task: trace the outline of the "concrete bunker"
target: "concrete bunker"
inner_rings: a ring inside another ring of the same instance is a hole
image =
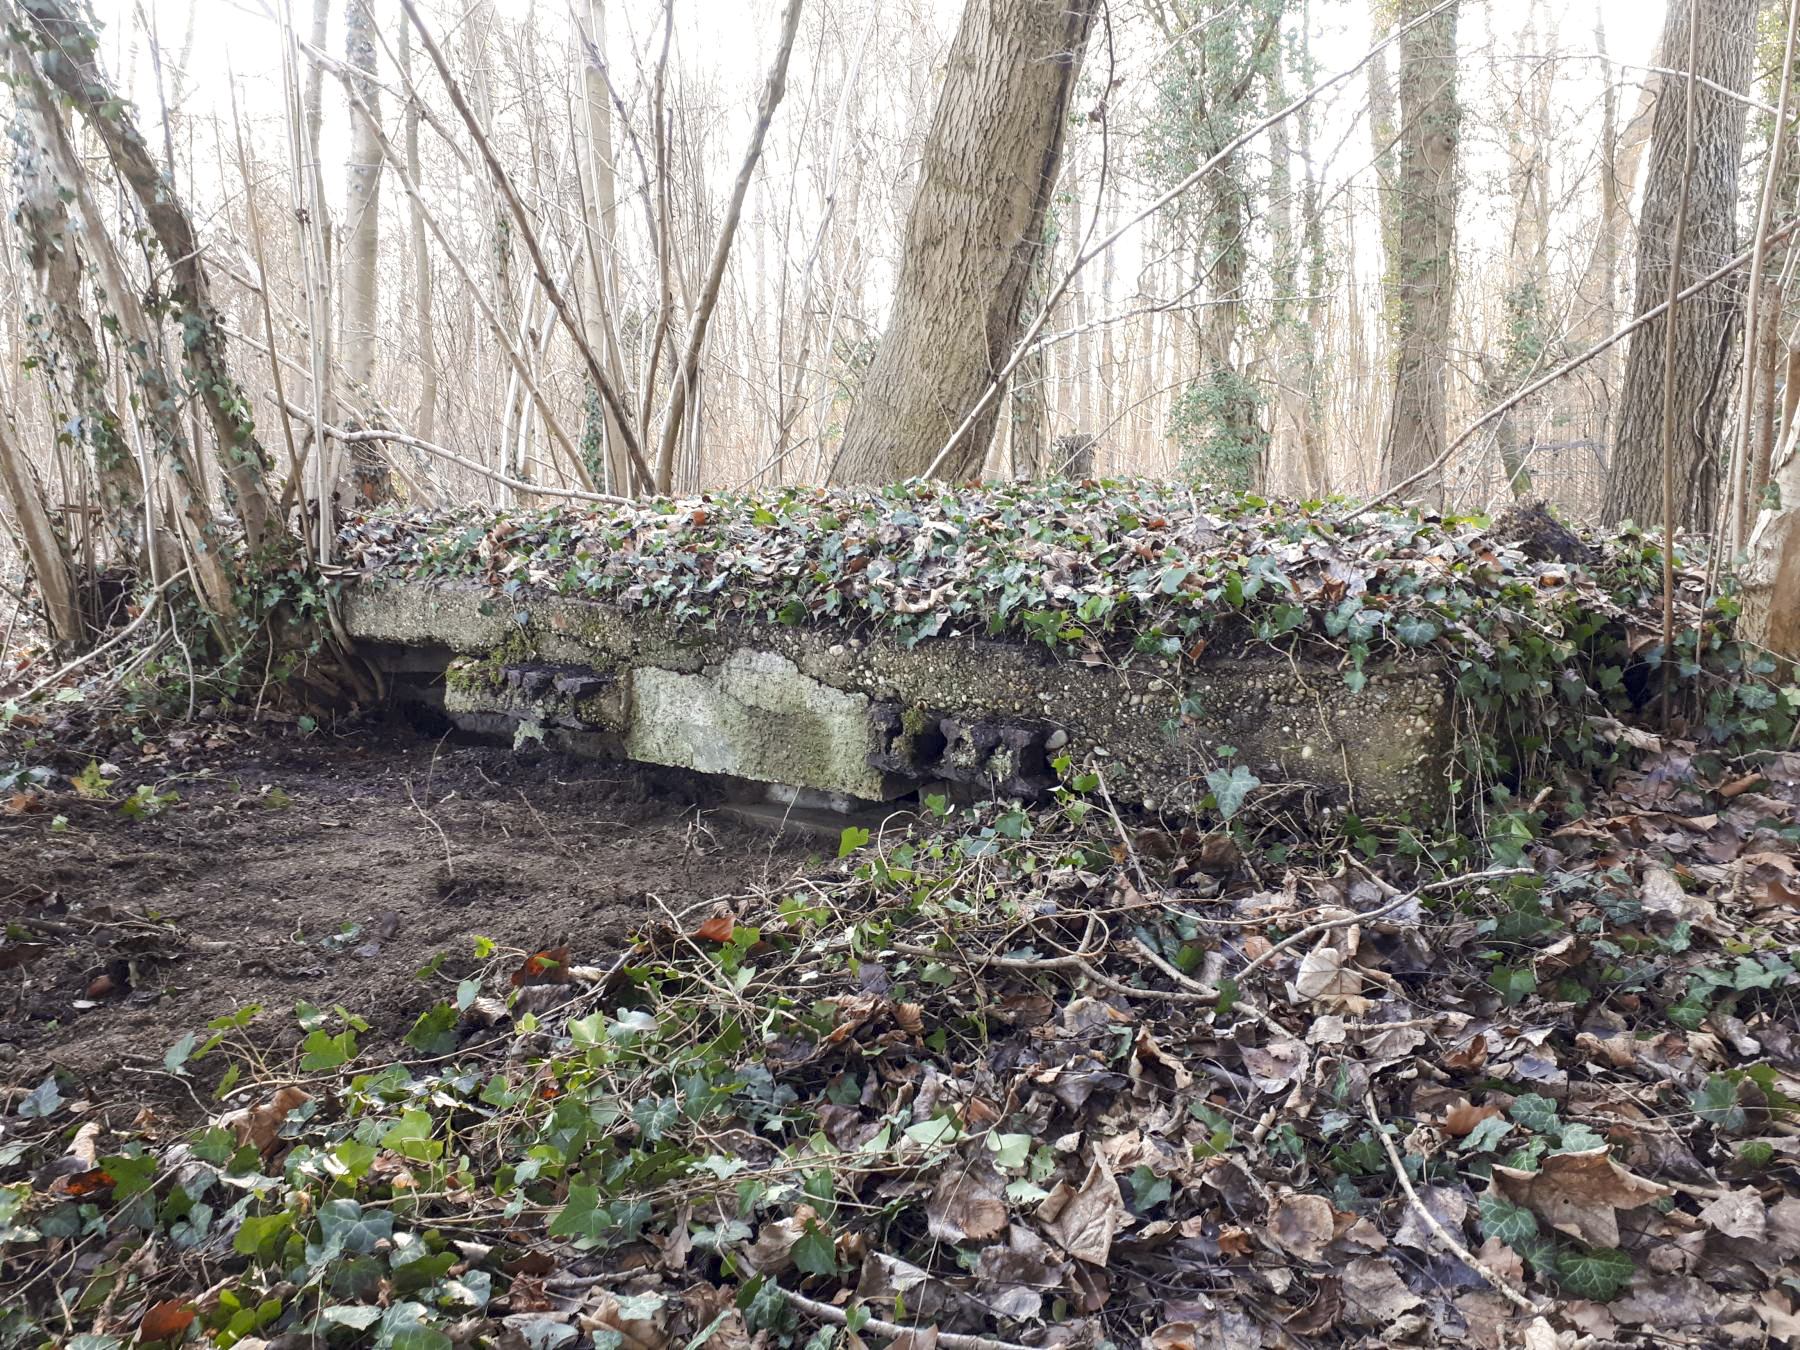
[[[719,776],[842,808],[947,786],[966,795],[1035,798],[1055,784],[1057,758],[1099,768],[1115,801],[1177,815],[1201,811],[1211,770],[1242,763],[1267,784],[1320,809],[1429,813],[1446,799],[1451,722],[1448,677],[1429,657],[1401,654],[1369,667],[1364,688],[1352,693],[1336,665],[1253,645],[1215,645],[1200,662],[1062,657],[1020,641],[945,635],[912,646],[821,628],[720,619],[710,630],[672,623],[664,614],[562,596],[502,597],[469,582],[365,580],[348,589],[344,610],[347,629],[388,677],[398,697],[433,706],[461,728]]]

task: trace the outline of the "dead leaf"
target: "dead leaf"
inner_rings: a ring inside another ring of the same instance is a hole
[[[1311,1263],[1321,1260],[1324,1248],[1335,1236],[1335,1207],[1324,1197],[1316,1195],[1287,1194],[1278,1198],[1269,1215],[1269,1234],[1286,1251],[1303,1261]]]
[[[1612,1248],[1620,1242],[1616,1210],[1638,1208],[1671,1193],[1671,1188],[1632,1173],[1611,1159],[1607,1146],[1590,1150],[1550,1155],[1543,1160],[1540,1171],[1532,1172],[1496,1165],[1493,1170],[1494,1186],[1506,1199],[1529,1208],[1557,1229],[1595,1246]]]
[[[926,1203],[928,1230],[932,1236],[952,1243],[989,1240],[1007,1228],[1008,1218],[1002,1181],[984,1157],[968,1163],[948,1166]]]
[[[1244,1064],[1257,1088],[1266,1093],[1285,1092],[1304,1071],[1310,1059],[1310,1052],[1299,1040],[1275,1040],[1265,1047],[1245,1046],[1241,1052]]]
[[[511,976],[510,981],[515,988],[534,985],[561,984],[569,982],[570,949],[565,945],[553,948],[541,950],[529,956]]]
[[[1755,1189],[1747,1187],[1742,1190],[1727,1193],[1714,1199],[1700,1211],[1699,1218],[1726,1237],[1763,1241],[1767,1231],[1767,1215],[1759,1194]]]
[[[1484,1120],[1502,1116],[1503,1112],[1497,1107],[1490,1105],[1474,1106],[1465,1100],[1446,1111],[1442,1122],[1445,1133],[1458,1138],[1465,1137]]]
[[[250,1145],[266,1156],[277,1144],[281,1127],[290,1113],[311,1099],[310,1095],[298,1087],[289,1085],[278,1090],[261,1105],[227,1113],[218,1120],[218,1125],[233,1132],[239,1145]]]
[[[1443,1186],[1427,1185],[1418,1189],[1419,1198],[1428,1213],[1442,1225],[1445,1230],[1454,1234],[1460,1232],[1468,1210],[1467,1198],[1461,1190]],[[1439,1250],[1441,1242],[1414,1206],[1408,1205],[1402,1222],[1394,1237],[1394,1242],[1422,1251]]]
[[[1648,914],[1667,916],[1678,920],[1697,921],[1713,917],[1713,907],[1701,897],[1688,895],[1673,870],[1652,863],[1644,865],[1641,882],[1640,898],[1644,911]]]
[[[1131,1213],[1124,1203],[1116,1179],[1104,1165],[1096,1161],[1092,1165],[1079,1191],[1061,1182],[1038,1210],[1045,1232],[1071,1256],[1101,1266],[1106,1265],[1114,1235],[1133,1221]]]
[[[1344,1301],[1349,1320],[1358,1324],[1386,1326],[1423,1300],[1407,1287],[1391,1262],[1380,1257],[1368,1256],[1353,1260],[1344,1267],[1342,1278]]]
[[[728,915],[721,915],[706,920],[695,929],[691,936],[699,939],[723,944],[731,941],[735,926],[733,918]]]
[[[154,1341],[177,1341],[183,1336],[196,1317],[195,1305],[184,1300],[170,1299],[153,1304],[144,1313],[140,1323],[138,1339],[140,1343]]]
[[[1285,1324],[1287,1330],[1296,1335],[1306,1337],[1319,1336],[1335,1327],[1342,1317],[1344,1302],[1341,1282],[1337,1277],[1328,1276],[1318,1279],[1315,1295],[1308,1305],[1288,1318]]]
[[[621,1336],[619,1350],[667,1350],[670,1341],[665,1324],[666,1308],[660,1308],[643,1318],[623,1316],[619,1300],[610,1293],[601,1292],[596,1295],[593,1302],[578,1315],[577,1322],[584,1331],[614,1331]]]

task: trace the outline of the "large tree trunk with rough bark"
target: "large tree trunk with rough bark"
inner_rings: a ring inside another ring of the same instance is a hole
[[[1655,113],[1649,166],[1639,223],[1635,313],[1642,313],[1666,299],[1673,223],[1684,190],[1687,204],[1681,278],[1684,284],[1717,268],[1738,250],[1735,214],[1746,117],[1744,102],[1696,82],[1693,172],[1684,178],[1686,80],[1665,78]],[[1678,420],[1671,439],[1677,523],[1710,526],[1718,493],[1725,418],[1734,393],[1732,374],[1741,303],[1736,287],[1720,285],[1680,304],[1674,317],[1674,406]],[[1663,385],[1668,319],[1641,327],[1630,341],[1615,445],[1602,509],[1603,520],[1651,522],[1662,518]],[[1726,90],[1745,91],[1750,81],[1758,0],[1671,0],[1662,37],[1663,58],[1678,71],[1686,64],[1690,17],[1699,13],[1695,76]]]
[[[1395,341],[1393,398],[1382,450],[1382,484],[1389,488],[1430,468],[1445,445],[1446,383],[1454,278],[1454,250],[1460,110],[1456,79],[1458,5],[1453,5],[1439,15],[1409,30],[1401,39],[1398,101],[1401,120],[1395,206],[1394,252],[1390,257]],[[1428,0],[1404,0],[1400,7],[1401,21],[1413,20],[1433,7]],[[1417,483],[1411,495],[1433,499],[1441,496],[1440,480]]]
[[[925,472],[1007,362],[1019,333],[1023,302],[1041,240],[1044,216],[1055,187],[1072,91],[1098,0],[967,0],[929,135],[908,221],[894,303],[887,328],[849,419],[833,478],[840,482],[889,480]],[[1002,400],[991,399],[983,415],[975,418],[938,469],[947,478],[966,477],[980,469]]]

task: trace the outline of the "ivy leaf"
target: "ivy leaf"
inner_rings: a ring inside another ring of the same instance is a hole
[[[1690,1100],[1698,1117],[1722,1132],[1735,1133],[1744,1130],[1747,1121],[1746,1113],[1739,1103],[1735,1084],[1723,1075],[1715,1074],[1710,1076],[1700,1090],[1692,1094]]]
[[[1230,820],[1237,814],[1252,791],[1261,785],[1261,780],[1246,767],[1240,764],[1233,767],[1228,775],[1224,770],[1210,771],[1206,777],[1206,782],[1224,819]]]
[[[292,1214],[284,1210],[268,1215],[245,1218],[233,1239],[233,1249],[241,1255],[254,1257],[287,1231],[292,1224]]]
[[[677,1103],[673,1098],[650,1098],[640,1101],[633,1107],[632,1118],[642,1132],[646,1142],[655,1143],[675,1124],[679,1114]]]
[[[181,1076],[186,1076],[185,1064],[192,1054],[197,1042],[197,1035],[190,1031],[181,1037],[166,1050],[163,1062],[165,1068],[169,1073]]]
[[[1537,989],[1537,978],[1529,968],[1500,966],[1490,974],[1489,984],[1501,994],[1507,1006],[1516,1005]]]
[[[1552,1100],[1539,1094],[1524,1094],[1514,1100],[1509,1113],[1514,1121],[1537,1133],[1556,1133],[1560,1126],[1556,1103]]]
[[[121,1201],[148,1190],[153,1186],[158,1170],[158,1163],[156,1157],[142,1154],[137,1156],[121,1155],[102,1156],[99,1160],[100,1169],[113,1179],[115,1201]]]
[[[46,1118],[55,1113],[61,1106],[63,1101],[53,1073],[48,1076],[19,1103],[16,1113],[23,1118]]]
[[[1140,1165],[1131,1173],[1130,1180],[1135,1207],[1142,1213],[1146,1213],[1155,1206],[1170,1199],[1172,1194],[1172,1185],[1167,1177],[1158,1177],[1147,1165]]]
[[[1423,646],[1431,642],[1438,636],[1440,629],[1434,622],[1415,615],[1402,615],[1396,619],[1392,626],[1392,633],[1398,641],[1411,646]]]
[[[1496,1193],[1490,1192],[1481,1196],[1479,1203],[1480,1227],[1484,1238],[1496,1240],[1515,1247],[1538,1234],[1538,1223],[1536,1217],[1529,1209],[1511,1202]]]
[[[797,1269],[806,1274],[824,1276],[837,1274],[837,1264],[834,1241],[829,1233],[815,1221],[808,1221],[802,1235],[792,1249],[791,1254]]]
[[[1557,1146],[1550,1151],[1554,1154],[1589,1151],[1607,1144],[1605,1138],[1584,1124],[1572,1123],[1562,1128]]]
[[[310,1032],[303,1043],[300,1067],[305,1072],[325,1071],[340,1067],[354,1057],[356,1050],[356,1036],[354,1031],[347,1029],[333,1036],[321,1029]]]
[[[572,1238],[598,1242],[615,1226],[611,1211],[599,1202],[598,1188],[574,1181],[570,1186],[566,1204],[551,1222],[548,1231],[551,1236]]]
[[[390,1211],[378,1208],[366,1210],[353,1199],[339,1197],[328,1202],[319,1209],[321,1231],[327,1245],[336,1247],[345,1252],[361,1255],[371,1252],[377,1242],[393,1235],[394,1218]]]
[[[849,825],[842,830],[837,855],[840,859],[846,857],[868,844],[871,837],[869,829]]]
[[[1479,1153],[1493,1151],[1510,1132],[1512,1127],[1505,1119],[1497,1116],[1491,1116],[1483,1119],[1466,1135],[1459,1150],[1468,1153]]]
[[[451,1003],[441,1002],[422,1012],[404,1038],[405,1044],[428,1056],[444,1055],[455,1051],[459,1040],[457,1033],[458,1017],[457,1009]]]
[[[1571,1251],[1558,1254],[1554,1270],[1557,1283],[1575,1295],[1599,1302],[1611,1301],[1630,1280],[1634,1272],[1634,1265],[1630,1256],[1618,1249],[1605,1248],[1579,1252]]]

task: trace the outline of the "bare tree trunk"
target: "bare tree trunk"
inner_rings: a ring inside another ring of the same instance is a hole
[[[52,348],[38,364],[53,391],[53,414],[91,449],[100,509],[109,532],[127,560],[136,560],[143,538],[143,481],[105,385],[105,362],[82,306],[81,281],[86,264],[83,234],[74,228],[66,205],[78,187],[66,183],[57,148],[64,131],[53,107],[37,96],[42,91],[27,55],[17,46],[10,51],[15,90],[13,175],[18,203],[16,216],[38,303],[25,318],[35,346],[47,341]]]
[[[419,383],[416,434],[425,441],[435,440],[438,374],[434,337],[433,279],[426,227],[421,202],[409,196],[409,232],[414,271],[414,311]],[[409,180],[419,182],[420,145],[419,140],[420,113],[415,100],[408,98],[404,121],[404,152]],[[397,53],[404,86],[412,87],[411,24],[400,24]]]
[[[269,460],[255,433],[249,399],[228,365],[224,333],[192,221],[168,177],[159,169],[126,104],[116,96],[92,57],[90,34],[72,8],[72,0],[20,0],[40,42],[60,58],[43,64],[43,73],[75,107],[105,148],[109,161],[134,195],[167,261],[169,294],[183,335],[185,358],[216,438],[221,469],[244,526],[246,542],[253,553],[290,538],[278,515],[267,479]]]
[[[379,132],[379,90],[372,0],[345,0],[346,61],[355,95],[349,110],[351,136],[346,170],[345,223],[339,346],[351,401],[357,410],[346,422],[353,430],[373,425],[379,418],[373,387],[376,357],[379,295],[379,205],[383,160]],[[364,441],[350,445],[350,481],[337,486],[339,503],[354,502],[359,509],[379,504],[392,498],[391,471],[379,450]]]
[[[1744,562],[1737,572],[1743,608],[1740,623],[1744,636],[1787,659],[1800,662],[1800,438],[1791,424],[1786,430],[1770,480],[1778,492],[1779,507],[1762,509],[1746,542]]]
[[[1739,163],[1746,125],[1745,105],[1697,81],[1709,81],[1728,90],[1744,91],[1750,78],[1757,0],[1671,0],[1661,43],[1667,59],[1678,60],[1688,49],[1689,21],[1698,20],[1693,174],[1683,183],[1684,117],[1682,99],[1666,98],[1658,102],[1639,229],[1636,314],[1660,304],[1669,286],[1671,223],[1684,190],[1689,201],[1683,279],[1708,274],[1735,254]],[[1627,519],[1649,522],[1660,518],[1662,486],[1662,384],[1667,333],[1673,327],[1675,398],[1680,420],[1672,438],[1678,521],[1691,526],[1712,521],[1722,465],[1724,419],[1732,398],[1730,376],[1741,305],[1736,289],[1718,285],[1679,306],[1674,315],[1641,328],[1630,340],[1615,451],[1609,469],[1601,516],[1609,523]]]
[[[380,114],[372,0],[345,0],[345,59],[357,97],[349,109],[351,133],[345,185],[345,220],[339,336],[340,357],[362,419],[367,417],[371,406],[369,397],[376,356],[376,331],[379,294],[379,206],[383,156],[375,132]]]
[[[919,182],[911,205],[890,321],[851,415],[832,478],[841,482],[884,480],[923,473],[1011,355],[1049,201],[1055,188],[1070,99],[1098,0],[967,0],[927,142]],[[967,430],[941,466],[951,480],[977,471],[994,433],[997,400]]]
[[[802,0],[787,0],[777,49],[764,84],[749,147],[741,165],[692,318],[687,344],[677,367],[673,370],[669,405],[666,411],[657,466],[657,490],[666,494],[672,490],[674,452],[690,397],[694,401],[697,425],[699,363],[748,187],[776,110],[785,95],[787,69],[797,32]]]
[[[1454,246],[1460,111],[1456,90],[1458,5],[1407,31],[1400,41],[1399,102],[1401,117],[1396,240],[1397,254],[1390,258],[1396,300],[1394,390],[1382,455],[1382,485],[1392,486],[1426,469],[1437,459],[1445,443],[1447,366],[1455,266]],[[1411,21],[1429,10],[1426,0],[1404,0],[1400,19]],[[1421,482],[1419,496],[1441,500],[1442,482]]]
[[[625,395],[627,386],[616,329],[617,265],[617,199],[613,157],[612,110],[604,69],[605,19],[604,0],[585,0],[585,9],[578,12],[583,58],[583,89],[586,117],[585,161],[592,200],[584,234],[588,299],[583,316],[589,345],[600,356],[616,389]],[[595,401],[604,420],[603,492],[628,492],[630,478],[622,431],[615,412],[596,395]]]
[[[0,498],[10,507],[42,596],[46,625],[53,642],[63,647],[81,644],[85,632],[75,586],[75,572],[62,537],[54,529],[37,474],[16,441],[6,418],[0,415]]]

